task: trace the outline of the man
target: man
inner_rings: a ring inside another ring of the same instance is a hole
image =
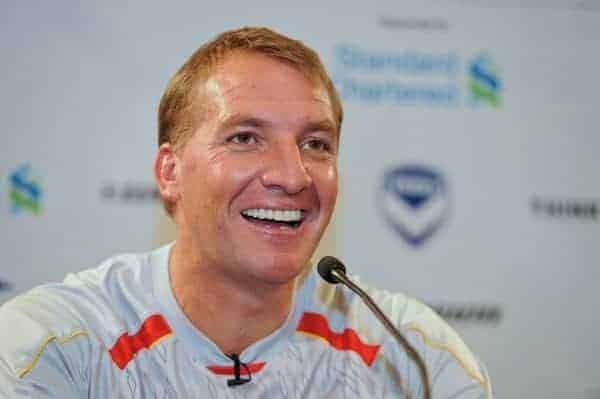
[[[195,52],[171,80],[161,101],[159,112],[159,147],[153,169],[162,198],[176,225],[176,242],[150,253],[114,257],[95,269],[68,276],[64,283],[41,286],[3,306],[0,314],[0,359],[0,397],[19,398],[343,398],[421,397],[423,389],[415,366],[358,299],[345,290],[321,281],[309,261],[330,219],[337,197],[337,166],[342,110],[337,94],[317,55],[299,42],[264,28],[246,28],[224,33]],[[401,295],[369,290],[426,361],[434,398],[492,398],[487,374],[456,334],[428,308]]]

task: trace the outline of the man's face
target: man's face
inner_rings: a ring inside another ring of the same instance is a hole
[[[315,85],[297,70],[282,62],[260,54],[238,53],[230,56],[217,67],[214,74],[199,88],[197,103],[207,104],[206,115],[180,153],[178,171],[179,198],[177,203],[179,240],[184,239],[197,250],[201,267],[213,272],[224,273],[235,280],[274,283],[288,282],[300,272],[310,259],[331,217],[337,196],[337,164],[338,138],[329,97],[322,85]]]

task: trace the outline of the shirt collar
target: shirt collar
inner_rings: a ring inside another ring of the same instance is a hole
[[[213,342],[194,326],[181,309],[176,300],[172,291],[168,267],[170,253],[173,242],[154,251],[151,256],[154,284],[154,291],[159,308],[168,321],[176,337],[182,341],[187,350],[189,350],[194,360],[202,364],[230,364],[231,360]],[[283,345],[288,342],[288,338],[293,335],[304,310],[314,290],[315,282],[314,274],[307,270],[298,279],[292,305],[292,309],[283,325],[268,336],[256,342],[243,351],[239,356],[242,362],[247,363],[266,361]]]

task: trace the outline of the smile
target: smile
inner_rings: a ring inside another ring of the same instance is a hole
[[[250,221],[264,222],[269,223],[275,223],[289,226],[295,228],[299,226],[303,219],[304,211],[299,209],[274,209],[253,208],[242,211],[241,213],[244,218]]]

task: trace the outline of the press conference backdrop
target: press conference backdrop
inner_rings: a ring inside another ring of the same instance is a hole
[[[456,1],[384,2],[374,5],[343,2],[237,4],[196,2],[98,1],[21,2],[4,0],[0,16],[2,155],[0,159],[0,229],[1,235],[0,302],[41,282],[61,280],[66,273],[94,266],[117,252],[145,251],[172,239],[173,227],[163,213],[150,172],[156,145],[156,107],[168,78],[198,45],[222,30],[247,25],[267,25],[306,42],[321,54],[343,98],[345,113],[340,159],[341,193],[335,219],[318,254],[335,254],[367,282],[391,290],[401,290],[430,304],[453,325],[488,366],[498,398],[600,398],[599,343],[600,180],[598,176],[600,87],[600,7],[592,1],[503,2]]]

